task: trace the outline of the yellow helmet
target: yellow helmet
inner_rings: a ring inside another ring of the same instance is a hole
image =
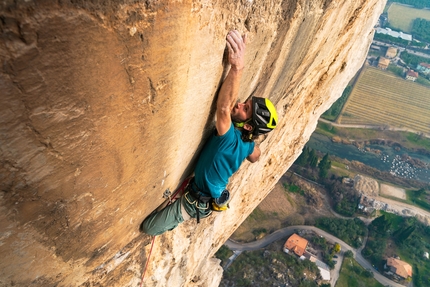
[[[257,135],[268,133],[276,127],[278,121],[278,117],[276,109],[273,104],[269,99],[258,97],[252,97],[252,107],[253,113],[251,122],[254,127],[252,134]]]

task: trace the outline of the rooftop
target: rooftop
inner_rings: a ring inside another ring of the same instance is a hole
[[[412,277],[412,266],[407,263],[399,259],[398,259],[391,257],[387,259],[387,266],[389,266],[395,269],[395,273],[400,276],[404,278]]]
[[[380,57],[379,62],[379,64],[387,65],[388,66],[390,62],[390,60],[383,57]]]
[[[406,76],[410,76],[413,77],[418,78],[418,73],[412,70],[408,70],[406,74],[408,75]]]
[[[423,63],[418,64],[421,66],[426,68],[430,68],[430,64],[422,62]]]
[[[389,28],[386,29],[378,27],[376,30],[377,33],[380,33],[392,36],[392,37],[399,38],[404,39],[402,40],[412,41],[412,35],[401,32],[394,31]]]
[[[285,248],[292,251],[299,256],[302,256],[305,251],[306,248],[308,243],[308,240],[305,239],[296,234],[294,234],[290,236],[286,242],[285,241],[284,248]]]

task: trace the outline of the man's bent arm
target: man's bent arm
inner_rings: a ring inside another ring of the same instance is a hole
[[[246,159],[252,163],[256,162],[259,158],[261,154],[261,151],[259,147],[257,146],[255,146],[253,151]]]
[[[221,87],[218,97],[216,113],[217,117],[216,126],[218,135],[224,135],[229,129],[231,125],[231,111],[237,101],[242,73],[244,66],[245,44],[245,37],[242,37],[238,31],[234,30],[229,32],[227,36],[228,58],[231,67],[229,72]]]

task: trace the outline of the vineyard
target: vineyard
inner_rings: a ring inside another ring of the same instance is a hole
[[[422,133],[430,134],[430,89],[413,82],[403,79],[384,71],[375,68],[367,67],[361,74],[337,121],[339,124],[366,125],[395,128],[408,129]]]

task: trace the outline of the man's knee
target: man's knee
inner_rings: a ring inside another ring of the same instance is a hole
[[[181,213],[180,201],[178,201],[158,212],[155,212],[149,215],[142,223],[140,227],[140,230],[145,233],[151,235],[158,235],[162,234],[167,231],[169,231],[177,227],[183,220]]]
[[[140,231],[149,235],[153,235],[154,236],[163,234],[165,232],[169,230],[165,228],[165,227],[155,222],[151,222],[150,220],[145,219],[142,223],[140,227]]]

